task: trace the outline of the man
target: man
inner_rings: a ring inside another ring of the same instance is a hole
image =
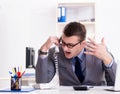
[[[104,40],[105,39],[102,39],[100,44],[97,44],[93,39],[89,38],[88,39],[89,42],[85,41],[86,35],[86,31],[85,26],[78,22],[70,22],[70,23],[66,25],[63,31],[63,33],[60,39],[54,36],[55,37],[49,37],[49,38],[42,46],[39,50],[38,59],[36,67],[36,82],[39,83],[47,83],[51,81],[55,74],[55,69],[54,58],[55,48],[51,48],[51,47],[54,43],[57,46],[59,46],[58,61],[59,73],[60,85],[70,86],[77,85],[107,85],[114,85],[115,78],[116,64],[113,57],[108,51],[105,45]],[[78,62],[79,60],[79,63],[75,63]],[[80,65],[75,65],[78,64]],[[79,68],[77,67],[80,66]]]

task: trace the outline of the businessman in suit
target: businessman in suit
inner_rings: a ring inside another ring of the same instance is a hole
[[[60,85],[68,86],[79,85],[91,85],[95,86],[100,85],[114,85],[115,79],[116,68],[116,64],[114,59],[112,55],[107,49],[103,38],[99,44],[94,41],[93,39],[89,38],[88,39],[89,42],[85,41],[86,37],[86,30],[84,25],[78,22],[71,22],[67,24],[64,29],[61,38],[55,37],[56,36],[50,37],[49,37],[47,41],[42,45],[38,52],[38,60],[36,66],[36,83],[47,83],[51,81],[55,74],[55,67],[54,58],[55,48],[50,46],[52,46],[54,44],[59,47],[59,53],[57,54],[58,58],[59,77],[60,81]]]

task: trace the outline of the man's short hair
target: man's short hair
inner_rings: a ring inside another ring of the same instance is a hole
[[[80,38],[80,40],[85,40],[86,36],[86,29],[84,25],[79,22],[71,22],[69,23],[68,23],[65,27],[63,31],[64,35],[68,37],[73,36],[79,36]]]

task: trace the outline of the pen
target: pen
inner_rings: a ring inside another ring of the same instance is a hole
[[[17,67],[14,67],[15,75],[17,71],[16,68]]]
[[[18,67],[18,73],[19,71],[19,65]]]
[[[13,73],[10,71],[9,70],[9,74],[13,77]]]
[[[21,76],[21,72],[17,72],[17,76],[20,77]]]
[[[15,71],[12,67],[12,72],[15,76]]]
[[[20,72],[22,72],[22,65],[20,68]]]
[[[25,71],[21,74],[22,77],[23,75],[25,72]]]
[[[12,74],[11,70],[10,72],[9,70],[9,74]]]

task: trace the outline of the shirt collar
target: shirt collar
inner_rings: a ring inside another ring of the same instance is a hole
[[[78,58],[82,61],[83,61],[85,57],[84,50],[86,49],[83,48],[81,52],[78,54]],[[75,59],[73,57],[72,62],[75,62]]]
[[[80,53],[79,52],[78,58],[83,61],[85,57],[84,50],[85,50],[84,47]]]

